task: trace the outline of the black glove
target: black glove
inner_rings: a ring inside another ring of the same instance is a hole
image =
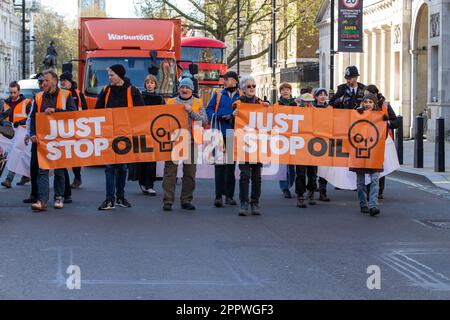
[[[232,117],[230,113],[229,115],[225,115],[221,116],[221,120],[228,121],[230,121]]]
[[[359,114],[363,114],[364,112],[364,108],[360,107],[359,107],[356,109]]]
[[[13,123],[14,128],[18,128],[19,125],[20,127],[20,121],[17,121]]]
[[[389,119],[389,118],[385,113],[383,116],[383,121],[388,121]]]

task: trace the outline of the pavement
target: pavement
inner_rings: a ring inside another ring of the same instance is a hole
[[[442,188],[446,190],[450,190],[450,142],[445,143],[445,172],[434,172],[435,143],[424,140],[424,168],[414,168],[414,140],[404,140],[404,163],[398,171],[394,175],[394,176],[406,179],[415,178],[412,176],[420,176],[428,180],[438,188]]]
[[[213,180],[198,180],[194,201],[197,208],[195,212],[181,210],[178,202],[172,212],[162,212],[161,183],[155,185],[159,195],[152,197],[143,195],[136,183],[127,182],[127,198],[133,205],[132,209],[118,208],[110,212],[97,211],[97,207],[104,199],[104,172],[102,168],[82,168],[83,188],[73,191],[74,202],[61,210],[50,209],[47,213],[33,213],[21,200],[29,195],[29,186],[0,189],[0,299],[310,299],[450,299],[450,193],[417,175],[408,180],[397,177],[388,177],[384,200],[380,203],[381,215],[375,218],[360,213],[355,192],[329,189],[330,203],[323,203],[303,209],[297,208],[295,199],[284,199],[275,181],[263,181],[262,216],[238,217],[236,207],[213,208]],[[71,290],[71,275],[78,267],[80,272],[80,288]],[[367,283],[372,275],[380,275],[380,289],[369,289]]]

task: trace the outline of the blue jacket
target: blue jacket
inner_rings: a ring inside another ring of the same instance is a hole
[[[217,93],[215,92],[210,100],[206,109],[206,113],[210,122],[212,122],[213,117],[217,117],[217,121],[220,122],[221,129],[224,136],[226,135],[226,129],[233,129],[232,124],[232,116],[233,109],[232,104],[239,99],[239,94],[237,91],[231,99],[227,91],[224,89],[220,92],[222,94],[218,108],[217,113],[215,113]],[[223,119],[222,117],[230,114],[230,120]],[[218,124],[216,121],[217,125],[215,123],[214,127],[218,129]]]

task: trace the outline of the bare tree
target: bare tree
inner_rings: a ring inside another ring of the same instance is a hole
[[[185,0],[186,6],[180,6],[180,2],[175,0],[138,0],[136,6],[136,12],[142,16],[158,18],[162,17],[181,18],[188,24],[189,28],[206,32],[215,38],[224,42],[231,38],[236,39],[237,25],[237,11],[240,11],[240,46],[235,48],[228,54],[227,61],[229,68],[237,63],[236,59],[238,50],[241,50],[249,39],[251,34],[259,34],[270,37],[272,4],[272,0],[241,0],[239,9],[236,0]],[[287,38],[291,32],[299,28],[301,23],[305,23],[305,17],[308,17],[306,23],[315,29],[314,19],[320,0],[279,0],[275,10],[285,16],[277,22],[277,43],[281,42]],[[241,61],[256,59],[268,53],[267,47],[249,55],[241,57]]]

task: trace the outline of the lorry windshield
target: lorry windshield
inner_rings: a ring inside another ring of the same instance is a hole
[[[142,92],[144,89],[144,80],[148,73],[148,69],[151,63],[149,58],[92,58],[87,60],[86,67],[87,65],[85,80],[85,92],[89,95],[98,95],[104,86],[108,84],[108,77],[107,68],[112,65],[117,64],[121,64],[125,67],[126,71],[125,77],[129,78],[133,86],[138,87]],[[176,83],[176,65],[174,59],[158,58],[160,68],[157,77],[159,85],[159,93],[164,96],[171,96],[173,95]]]

